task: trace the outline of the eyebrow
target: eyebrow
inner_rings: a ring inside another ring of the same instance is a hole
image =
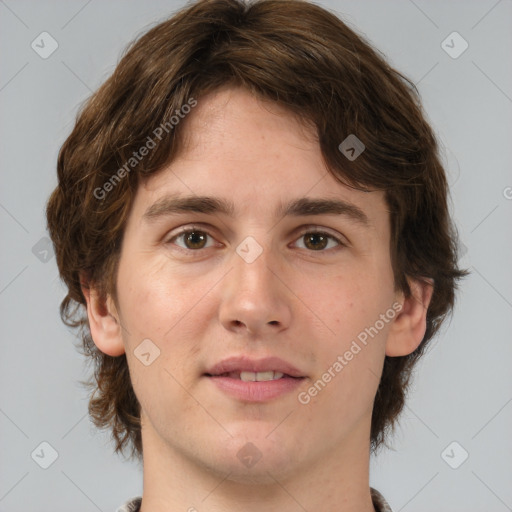
[[[230,200],[208,196],[190,196],[166,195],[148,207],[143,216],[143,220],[148,223],[163,217],[189,212],[200,213],[212,215],[221,213],[233,219],[235,211],[234,203]],[[290,201],[286,204],[280,203],[274,213],[276,218],[287,216],[295,217],[321,215],[343,215],[365,226],[369,226],[370,222],[367,216],[361,208],[344,200],[327,198],[309,198],[305,197]]]

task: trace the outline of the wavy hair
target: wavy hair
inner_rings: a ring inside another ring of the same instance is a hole
[[[91,338],[79,274],[83,273],[99,288],[102,297],[117,295],[115,279],[124,227],[140,180],[155,173],[173,160],[183,145],[184,122],[167,131],[153,150],[98,199],[100,191],[158,128],[164,124],[189,101],[226,85],[241,86],[261,98],[278,104],[316,129],[322,155],[330,173],[341,183],[360,189],[383,190],[390,211],[391,233],[390,252],[396,288],[411,296],[406,277],[433,280],[434,290],[427,314],[427,328],[422,342],[414,352],[402,357],[386,357],[374,403],[371,426],[371,448],[374,453],[386,440],[404,406],[412,369],[454,304],[456,281],[468,273],[458,268],[456,231],[449,216],[449,191],[435,136],[424,115],[416,85],[389,65],[382,54],[332,12],[304,0],[203,0],[192,3],[138,37],[126,49],[113,73],[80,108],[74,128],[60,149],[57,165],[58,184],[48,200],[46,214],[60,275],[68,289],[59,309],[63,322],[79,331],[83,352],[94,365],[94,374],[86,384],[92,389],[88,412],[97,427],[110,430],[118,453],[131,447],[131,455],[142,461],[140,406],[131,384],[126,356],[111,357],[99,351]],[[355,134],[367,148],[356,160],[349,162],[338,147],[349,134]]]

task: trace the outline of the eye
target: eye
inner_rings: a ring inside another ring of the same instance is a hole
[[[179,233],[175,235],[166,242],[169,243],[173,243],[177,240],[182,240],[185,245],[175,244],[179,247],[184,250],[197,250],[206,248],[211,247],[206,245],[207,238],[212,236],[209,233],[202,229],[191,227],[193,228],[185,228]]]
[[[214,244],[207,245],[208,238],[214,238],[208,232],[203,229],[191,226],[183,228],[179,233],[171,237],[166,243],[176,245],[181,249],[185,251],[196,251],[212,247]],[[348,245],[339,238],[326,232],[311,228],[302,232],[297,241],[304,240],[304,246],[300,247],[312,252],[325,252],[325,250]],[[175,242],[179,240],[182,240],[183,246]],[[329,247],[329,243],[334,244]]]
[[[314,252],[324,252],[330,241],[335,243],[334,248],[340,246],[346,246],[346,244],[344,243],[337,237],[328,233],[317,230],[309,230],[303,232],[300,236],[298,240],[305,240],[305,248]],[[331,246],[329,249],[331,249],[334,247]]]

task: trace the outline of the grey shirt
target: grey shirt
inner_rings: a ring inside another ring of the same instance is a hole
[[[375,489],[370,488],[373,505],[376,512],[393,512],[391,508],[386,501],[380,492]],[[125,503],[125,504],[118,508],[116,512],[139,512],[141,505],[142,497],[136,497]]]

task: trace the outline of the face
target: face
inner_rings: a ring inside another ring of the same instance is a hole
[[[257,100],[242,89],[223,89],[202,98],[186,121],[188,138],[185,150],[174,162],[139,187],[126,225],[117,279],[117,314],[123,327],[121,344],[126,352],[134,389],[142,408],[144,452],[149,446],[158,446],[159,453],[184,457],[203,467],[236,478],[266,481],[268,473],[286,475],[305,470],[330,457],[347,455],[356,446],[368,444],[372,406],[377,389],[396,303],[389,247],[390,241],[389,216],[382,192],[360,192],[342,185],[327,172],[316,137],[285,111]],[[252,370],[285,370],[282,378],[271,382],[246,382],[239,379],[269,379],[278,375],[243,373]],[[213,367],[235,357],[232,366]],[[217,208],[224,201],[233,211]],[[218,202],[197,200],[205,195]],[[249,458],[260,459],[253,467]],[[218,377],[226,371],[233,371],[229,376]]]

